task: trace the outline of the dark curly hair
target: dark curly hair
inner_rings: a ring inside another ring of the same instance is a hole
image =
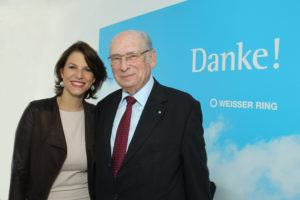
[[[86,61],[94,76],[95,80],[93,84],[94,88],[93,90],[89,89],[84,95],[84,99],[93,98],[93,99],[97,98],[95,94],[100,88],[104,81],[106,80],[107,76],[106,69],[103,63],[99,57],[96,51],[86,43],[82,41],[78,41],[65,50],[58,61],[57,62],[55,68],[55,74],[56,78],[55,85],[55,92],[57,96],[61,95],[63,91],[63,87],[60,86],[60,84],[63,80],[61,76],[61,69],[63,69],[65,65],[66,61],[70,55],[71,54],[76,51],[82,53],[84,56]]]

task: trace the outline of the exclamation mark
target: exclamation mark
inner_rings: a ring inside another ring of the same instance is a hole
[[[274,39],[275,51],[275,60],[277,61],[278,60],[279,52],[279,48],[280,38],[276,38]],[[277,69],[279,68],[279,63],[275,62],[273,65],[274,68]]]

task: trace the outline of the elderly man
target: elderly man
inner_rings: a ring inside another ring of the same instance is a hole
[[[152,46],[151,38],[144,32],[131,30],[123,32],[114,37],[110,45],[110,61],[114,77],[121,88],[106,97],[97,104],[96,117],[96,147],[96,196],[98,200],[192,200],[205,200],[212,199],[203,133],[201,108],[199,102],[194,99],[187,93],[161,85],[151,76],[151,70],[156,64],[156,53]]]

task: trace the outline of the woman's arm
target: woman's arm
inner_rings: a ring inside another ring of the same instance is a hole
[[[9,194],[9,200],[26,200],[26,194],[28,183],[29,172],[30,150],[31,140],[33,129],[33,113],[32,102],[25,110],[21,118],[17,128],[15,139],[13,158],[12,161],[11,178]]]

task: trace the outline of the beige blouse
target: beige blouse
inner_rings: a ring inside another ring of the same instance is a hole
[[[75,112],[71,112],[60,110],[60,114],[67,145],[67,156],[61,170],[52,187],[49,195],[47,200],[90,200],[88,189],[87,176],[87,160],[86,155],[85,134],[84,111]]]

